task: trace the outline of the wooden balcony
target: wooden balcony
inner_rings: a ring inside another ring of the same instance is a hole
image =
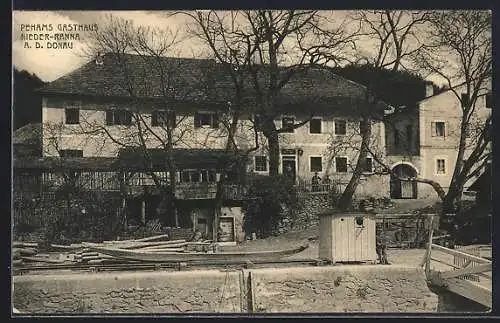
[[[217,182],[211,182],[209,183],[177,183],[175,195],[177,199],[215,199],[217,192]],[[246,187],[239,184],[224,184],[222,194],[222,198],[226,200],[239,200],[243,199],[246,193]]]

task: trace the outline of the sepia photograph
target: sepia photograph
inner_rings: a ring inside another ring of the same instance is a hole
[[[44,11],[12,10],[12,82],[11,313],[12,317],[52,315],[78,316],[131,314],[148,315],[281,315],[382,313],[472,315],[492,312],[492,12],[488,10],[202,10],[106,11],[88,10]]]

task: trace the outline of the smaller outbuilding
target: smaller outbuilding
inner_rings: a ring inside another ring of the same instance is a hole
[[[376,223],[375,214],[359,212],[349,213],[332,210],[327,210],[320,215],[319,258],[333,262],[363,262],[376,263],[378,258],[376,251]]]

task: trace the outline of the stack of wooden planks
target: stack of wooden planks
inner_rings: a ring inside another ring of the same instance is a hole
[[[14,264],[20,265],[24,262],[67,263],[84,263],[89,264],[130,262],[132,260],[127,260],[113,255],[105,254],[91,249],[95,247],[100,248],[107,248],[115,250],[127,250],[150,254],[161,253],[175,254],[177,253],[208,252],[217,251],[211,240],[207,240],[196,242],[189,242],[184,239],[172,240],[168,240],[169,236],[165,234],[140,239],[116,241],[105,241],[101,243],[97,243],[83,242],[78,244],[62,245],[52,244],[49,249],[49,254],[40,254],[36,257],[34,257],[38,252],[36,243],[31,244],[21,243],[14,243]]]

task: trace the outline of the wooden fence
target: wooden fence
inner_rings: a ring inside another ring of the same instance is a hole
[[[428,222],[429,214],[421,214],[405,213],[403,214],[376,214],[376,223],[378,231],[384,236],[384,239],[388,247],[395,248],[414,248],[424,245],[427,235],[429,224]],[[439,223],[437,219],[434,225]],[[437,215],[433,216],[438,219]]]
[[[434,243],[438,239],[434,239],[433,234],[434,215],[431,215],[428,222],[429,226],[427,249],[420,266],[425,268],[426,276],[431,285],[438,286],[452,292],[479,303],[488,308],[492,308],[492,272],[491,251],[491,246],[478,245],[474,246],[463,246],[456,249],[447,248]],[[489,247],[489,258],[483,256],[481,252],[482,247]],[[478,252],[480,256],[472,254]]]

